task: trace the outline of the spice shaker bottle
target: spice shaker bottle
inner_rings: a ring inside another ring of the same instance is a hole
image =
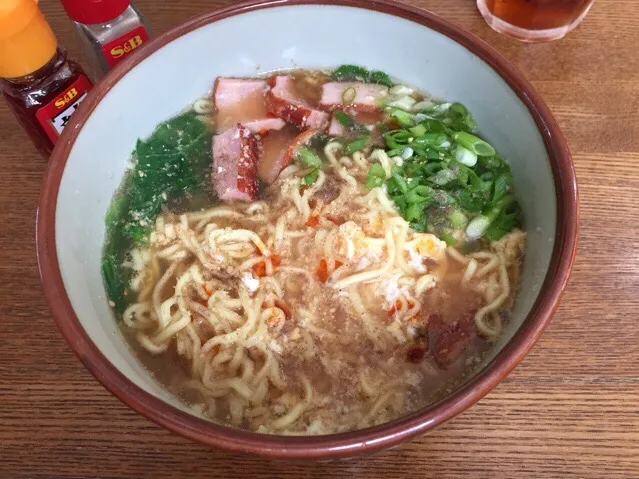
[[[0,5],[0,88],[9,107],[28,134],[36,147],[43,155],[48,156],[69,119],[86,95],[92,84],[78,64],[67,59],[66,51],[59,47],[55,36],[34,0],[11,0]]]
[[[84,54],[87,59],[91,73],[97,81],[107,72],[130,54],[149,40],[149,31],[140,12],[131,4],[130,0],[61,0],[67,13],[73,22]]]

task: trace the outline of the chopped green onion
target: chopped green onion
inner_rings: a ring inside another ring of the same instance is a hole
[[[410,223],[410,227],[414,230],[420,232],[426,232],[427,230],[427,226],[426,226],[424,218],[419,222],[412,222]]]
[[[343,92],[341,98],[343,103],[348,104],[352,103],[354,100],[356,96],[356,91],[354,87],[347,87]]]
[[[395,182],[398,188],[402,193],[406,193],[408,190],[408,184],[406,179],[402,176],[401,175],[399,170],[397,167],[393,167],[392,172],[392,178]]]
[[[426,149],[421,148],[417,145],[413,145],[411,148],[413,151],[413,156],[420,159],[427,158],[428,153]]]
[[[420,185],[415,187],[406,193],[404,197],[407,203],[416,203],[425,202],[430,200],[431,196],[432,189],[424,185]]]
[[[468,225],[466,229],[466,236],[471,240],[475,240],[480,238],[488,228],[490,225],[491,220],[487,217],[481,215],[474,218]]]
[[[504,160],[497,154],[490,157],[480,157],[478,160],[483,168],[490,170],[495,170],[503,168],[507,166]]]
[[[492,200],[497,201],[501,199],[506,193],[509,187],[510,181],[510,174],[506,173],[503,173],[497,177],[494,182],[493,189],[493,195]]]
[[[354,127],[356,124],[355,120],[347,114],[341,111],[336,111],[334,114],[336,120],[345,127],[350,128]]]
[[[386,173],[382,165],[378,163],[374,163],[370,167],[365,185],[369,189],[382,186],[386,178]]]
[[[463,212],[458,209],[454,209],[448,214],[448,218],[450,222],[452,227],[456,229],[464,227],[468,223],[468,219]]]
[[[427,130],[426,126],[422,124],[419,124],[415,126],[408,129],[415,137],[420,137],[425,134]]]
[[[440,170],[444,168],[444,164],[440,162],[427,162],[422,168],[423,172],[428,176],[432,175],[436,173]]]
[[[511,195],[506,195],[489,207],[487,211],[473,219],[468,225],[466,230],[466,234],[469,239],[477,239],[484,235],[487,229],[504,210],[514,203],[514,199]]]
[[[462,164],[470,167],[474,166],[477,162],[477,154],[474,152],[467,149],[462,146],[458,146],[455,152],[455,160]]]
[[[458,242],[457,240],[451,233],[447,232],[442,232],[440,235],[441,239],[445,242],[447,246],[453,246]]]
[[[453,111],[457,113],[462,117],[466,117],[468,115],[468,111],[463,104],[459,103],[452,103],[454,104],[450,105],[449,111]]]
[[[416,101],[415,99],[409,96],[403,96],[403,97],[390,101],[386,106],[392,107],[399,108],[406,111],[412,108]]]
[[[483,237],[493,240],[501,238],[519,224],[520,207],[509,192],[512,185],[512,179],[509,166],[495,151],[489,143],[471,133],[476,125],[465,106],[458,103],[427,104],[419,109],[414,104],[411,110],[416,113],[393,107],[391,102],[384,111],[395,122],[387,121],[380,128],[395,128],[382,133],[387,154],[397,160],[390,178],[381,177],[381,166],[379,178],[370,173],[367,181],[370,186],[385,184],[388,195],[394,202],[399,212],[414,230],[431,232],[451,244],[456,243],[460,233],[466,231],[467,241]],[[398,86],[394,91],[399,95],[406,93]]]
[[[383,137],[387,146],[392,149],[397,149],[402,150],[408,143],[411,137],[409,132],[405,130],[395,130],[383,134]],[[389,154],[389,156],[394,156],[392,155]]]
[[[422,146],[429,146],[431,145],[436,146],[440,146],[447,141],[447,136],[442,133],[425,133],[418,137],[413,139],[412,143]]]
[[[303,146],[299,147],[296,153],[296,159],[304,166],[310,168],[322,168],[322,161],[318,155],[312,150],[309,147]]]
[[[422,217],[425,207],[425,203],[414,203],[407,207],[404,217],[405,221],[412,222],[418,220]]]
[[[318,177],[319,171],[319,169],[316,169],[304,176],[303,180],[303,184],[307,185],[311,185],[314,184]]]
[[[454,134],[453,137],[458,144],[479,156],[494,156],[496,153],[495,149],[487,142],[469,133],[461,131]]]
[[[403,196],[399,195],[401,196],[392,196],[392,198],[398,208],[402,214],[404,214],[408,206],[406,202],[403,197]],[[394,181],[391,177],[391,180],[389,180],[389,184]]]
[[[434,175],[430,179],[431,182],[439,186],[445,185],[457,179],[458,175],[451,169],[446,168],[439,171]]]
[[[368,176],[365,185],[366,188],[371,189],[378,187],[380,187],[384,184],[384,180],[381,178]]]
[[[434,160],[439,160],[440,158],[440,154],[436,149],[432,148],[427,148],[425,151],[425,156],[427,159]]]
[[[413,105],[413,109],[416,110],[422,111],[427,108],[431,107],[433,105],[432,101],[428,100],[423,100]]]
[[[452,103],[446,102],[445,103],[435,104],[433,104],[425,109],[425,111],[436,114],[439,114],[446,113],[452,105]]]
[[[513,200],[503,208],[500,213],[485,232],[484,236],[489,239],[494,240],[499,240],[517,225],[520,208],[516,201]]]
[[[442,133],[446,132],[446,128],[444,124],[440,121],[435,119],[429,119],[425,121],[424,122],[424,123],[428,128],[429,131],[435,133]]]
[[[411,147],[407,147],[402,150],[401,155],[402,159],[406,160],[412,157],[414,153],[414,151]]]
[[[415,125],[414,115],[403,110],[402,109],[389,107],[388,112],[389,116],[397,119],[400,125],[404,127],[411,127]]]
[[[366,144],[369,138],[369,135],[364,135],[359,138],[351,141],[346,144],[343,151],[343,155],[349,155],[362,149]]]
[[[482,196],[472,193],[468,190],[461,189],[454,193],[455,200],[462,208],[468,212],[473,213],[478,213],[482,210],[485,205],[485,200]]]
[[[414,89],[409,87],[408,86],[399,84],[393,87],[388,91],[392,95],[401,96],[410,95],[414,93]]]
[[[370,168],[368,173],[378,177],[386,179],[386,171],[380,163],[373,163]]]

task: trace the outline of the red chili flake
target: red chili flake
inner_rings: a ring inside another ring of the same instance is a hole
[[[319,220],[319,216],[312,215],[312,216],[308,217],[310,218],[306,221],[305,225],[310,227],[314,227],[318,226]]]
[[[345,222],[342,218],[337,217],[330,215],[326,215],[325,218],[329,221],[330,221],[336,225],[339,226]]]
[[[388,316],[391,317],[399,310],[401,309],[402,303],[400,300],[397,300],[394,306],[391,307],[388,312]],[[408,309],[413,308],[415,304],[413,302],[409,300],[408,303]]]
[[[273,268],[276,268],[280,266],[281,262],[281,258],[279,254],[272,254],[270,257]]]
[[[285,315],[285,319],[289,319],[292,317],[292,313],[288,305],[283,301],[279,299],[275,299],[275,306],[281,310],[282,310]]]
[[[252,266],[252,271],[254,276],[259,278],[266,276],[266,265],[264,261],[261,261]],[[277,254],[271,254],[270,259],[274,270],[275,269],[280,266],[281,262],[281,257]]]
[[[254,276],[260,278],[266,276],[266,266],[264,261],[261,261],[252,266],[252,271]]]
[[[328,280],[328,268],[327,263],[325,259],[321,259],[317,269],[316,274],[319,280],[324,283]]]

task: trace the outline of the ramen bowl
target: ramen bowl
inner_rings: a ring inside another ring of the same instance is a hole
[[[275,0],[238,4],[191,19],[149,43],[109,73],[83,101],[53,152],[41,195],[37,225],[37,253],[45,293],[60,331],[83,364],[107,389],[140,414],[178,434],[211,447],[277,458],[300,459],[329,459],[379,451],[425,433],[460,413],[487,394],[521,361],[549,323],[567,283],[576,247],[578,206],[575,174],[566,142],[548,108],[521,73],[484,42],[433,14],[385,0]],[[347,62],[385,71],[435,96],[464,103],[474,114],[482,133],[510,162],[528,236],[520,291],[505,331],[478,369],[462,385],[437,402],[417,412],[378,426],[335,435],[296,437],[252,433],[211,422],[164,389],[129,349],[110,310],[100,270],[107,208],[124,175],[136,139],[150,136],[156,125],[174,115],[210,89],[216,76],[248,76],[282,69],[336,66]]]

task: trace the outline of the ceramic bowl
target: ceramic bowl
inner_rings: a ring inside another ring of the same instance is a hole
[[[502,56],[479,39],[435,15],[386,0],[271,0],[238,4],[191,19],[149,43],[107,75],[88,95],[64,132],[52,156],[40,200],[37,233],[38,260],[45,293],[60,330],[84,365],[106,388],[139,413],[174,432],[213,447],[280,458],[336,458],[377,451],[426,432],[465,410],[498,384],[526,354],[552,318],[569,276],[576,245],[578,207],[575,175],[566,142],[551,113],[527,80]],[[136,359],[121,336],[107,303],[100,268],[107,207],[123,176],[136,139],[150,135],[158,123],[173,116],[212,88],[212,80],[219,75],[244,76],[293,67],[327,67],[349,62],[383,70],[438,97],[462,102],[474,113],[482,133],[510,162],[528,233],[523,279],[511,322],[478,373],[457,390],[430,407],[377,427],[337,435],[314,437],[289,437],[261,435],[210,423],[165,391]]]

